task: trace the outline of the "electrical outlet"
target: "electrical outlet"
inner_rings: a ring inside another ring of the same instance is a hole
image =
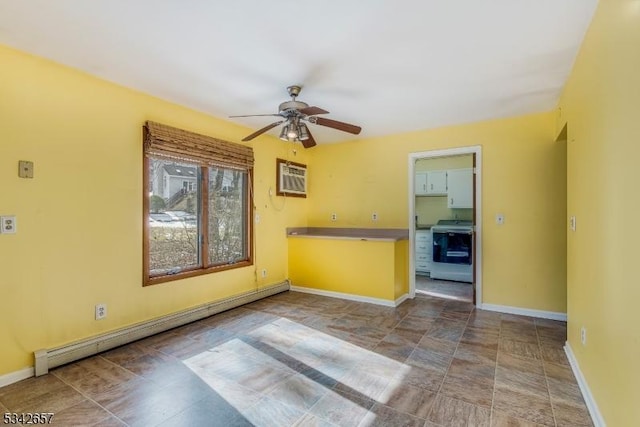
[[[19,177],[24,178],[33,178],[33,175],[34,165],[32,161],[19,161]]]
[[[267,269],[262,269],[261,274],[262,278],[266,278],[267,276]]]
[[[571,216],[570,219],[570,227],[571,231],[576,231],[576,218],[575,216]]]
[[[331,216],[331,221],[337,221],[337,215],[336,213],[332,213]]]
[[[583,326],[581,329],[581,342],[584,347],[586,345],[587,337],[587,332],[586,327]]]
[[[2,216],[0,219],[0,233],[5,234],[15,234],[17,231],[16,216]]]
[[[95,305],[95,320],[99,320],[103,319],[107,317],[107,305],[103,303]]]
[[[372,221],[377,221],[378,219],[378,214],[375,212],[373,212],[371,217]]]

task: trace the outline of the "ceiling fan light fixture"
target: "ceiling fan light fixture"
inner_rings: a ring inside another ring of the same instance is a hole
[[[299,140],[301,141],[308,140],[309,138],[309,134],[307,126],[303,123],[304,124],[300,124],[299,129]]]
[[[283,126],[283,127],[281,132],[279,138],[284,141],[289,141],[288,134],[289,126],[287,125]]]
[[[289,141],[294,141],[298,138],[299,134],[297,127],[293,123],[292,125],[286,126],[285,125],[286,130],[287,128],[286,135]]]

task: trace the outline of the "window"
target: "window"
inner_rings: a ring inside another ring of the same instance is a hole
[[[149,285],[228,269],[252,265],[252,236],[251,229],[252,207],[250,192],[252,177],[253,153],[250,147],[219,140],[148,121],[144,127],[144,284]]]

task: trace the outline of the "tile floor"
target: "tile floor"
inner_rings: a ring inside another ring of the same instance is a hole
[[[423,294],[435,297],[468,302],[473,302],[473,285],[469,283],[432,279],[430,277],[423,275],[416,275],[416,291]]]
[[[474,310],[471,304],[422,296],[393,308],[291,292],[286,292],[51,371],[49,375],[25,380],[0,389],[0,412],[54,412],[53,425],[70,426],[295,426],[572,426],[593,425],[562,349],[566,334],[565,323]]]

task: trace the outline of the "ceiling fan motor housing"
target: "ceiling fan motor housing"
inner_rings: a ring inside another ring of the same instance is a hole
[[[309,106],[307,103],[299,101],[295,101],[291,100],[293,101],[288,101],[284,102],[279,105],[279,112],[282,113],[293,110],[299,110],[305,108]]]

